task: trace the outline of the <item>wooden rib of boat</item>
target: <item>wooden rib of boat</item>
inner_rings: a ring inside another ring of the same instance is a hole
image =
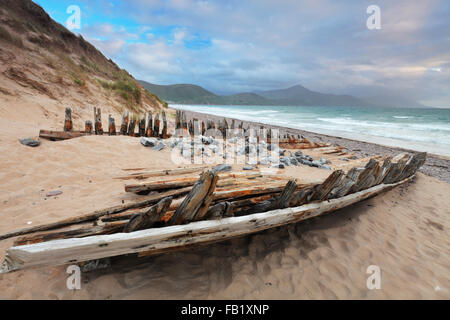
[[[266,190],[258,184],[258,178],[252,178],[257,186],[246,187],[238,191],[228,190],[230,197],[217,197],[225,191],[216,188],[220,177],[214,169],[203,172],[198,180],[190,189],[188,193],[179,194],[180,198],[172,203],[173,196],[159,197],[159,202],[155,203],[155,195],[151,196],[153,200],[148,203],[152,206],[141,212],[135,210],[141,207],[135,206],[102,210],[100,213],[85,215],[78,219],[74,217],[72,225],[67,219],[60,227],[57,223],[32,228],[0,236],[0,240],[10,236],[25,235],[15,241],[16,245],[8,249],[1,269],[2,273],[31,267],[65,265],[128,254],[137,254],[141,256],[152,255],[233,238],[300,221],[335,211],[376,195],[411,180],[426,160],[426,152],[412,155],[402,154],[394,158],[386,158],[381,161],[372,159],[363,167],[352,168],[346,173],[340,170],[335,171],[322,183],[313,185],[299,184],[294,180],[289,180],[284,188],[275,188],[269,185]],[[260,183],[267,186],[266,177]],[[171,192],[163,189],[165,195]],[[188,188],[181,186],[181,191]]]

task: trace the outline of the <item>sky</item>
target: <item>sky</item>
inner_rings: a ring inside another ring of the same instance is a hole
[[[369,0],[223,0],[219,1],[193,0],[36,0],[55,20],[64,25],[71,14],[66,12],[69,5],[77,5],[81,11],[80,28],[72,31],[81,35],[136,78],[158,84],[192,83],[219,94],[286,88],[298,83],[312,90],[328,93],[368,96],[392,93],[415,100],[429,106],[450,107],[450,1],[446,0]],[[367,13],[369,5],[377,5],[380,9],[380,29],[368,29],[367,21],[373,12]]]

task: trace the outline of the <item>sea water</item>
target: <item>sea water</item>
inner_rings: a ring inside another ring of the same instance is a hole
[[[362,141],[371,142],[389,146],[399,147],[442,155],[450,157],[450,109],[432,108],[383,108],[353,107],[267,106],[229,106],[207,105],[171,105],[171,107],[221,116],[276,125]]]

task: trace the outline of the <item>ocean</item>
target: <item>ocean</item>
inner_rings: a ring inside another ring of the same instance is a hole
[[[349,107],[263,106],[230,106],[208,105],[174,105],[170,107],[239,119],[277,125],[362,141],[432,153],[446,156],[450,156],[450,109],[428,108],[383,108]]]

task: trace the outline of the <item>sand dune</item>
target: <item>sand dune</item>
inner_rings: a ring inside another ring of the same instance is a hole
[[[419,173],[415,181],[374,198],[326,216],[297,224],[278,228],[257,234],[195,249],[142,259],[127,257],[113,258],[111,268],[83,274],[82,289],[74,292],[67,289],[65,267],[33,269],[0,275],[0,298],[15,299],[192,299],[198,298],[215,299],[411,299],[450,299],[450,240],[448,236],[450,199],[450,185]],[[53,221],[130,201],[136,196],[123,193],[124,182],[111,178],[124,173],[121,169],[130,167],[163,168],[174,167],[167,160],[170,151],[155,152],[141,146],[137,138],[127,137],[90,136],[61,142],[43,141],[39,148],[25,147],[18,143],[17,138],[37,135],[38,127],[27,123],[0,119],[0,220],[0,233]],[[368,290],[366,286],[366,270],[369,265],[378,265],[382,271],[381,290]],[[310,169],[325,176],[330,172],[322,170],[289,167],[288,174],[306,179],[311,176]],[[4,257],[5,250],[12,245],[13,239],[0,241],[0,258]],[[64,193],[56,197],[46,197],[47,192],[60,189]]]

